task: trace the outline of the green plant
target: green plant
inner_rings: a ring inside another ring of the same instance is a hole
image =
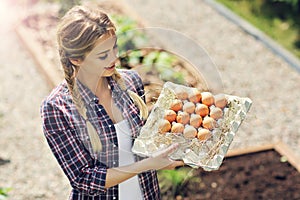
[[[135,50],[142,45],[146,43],[147,39],[146,35],[141,31],[143,30],[138,29],[138,25],[137,22],[126,16],[113,14],[110,17],[116,26],[117,28],[116,35],[117,33],[118,40],[119,54],[121,55],[126,54],[128,50]]]
[[[8,195],[8,192],[11,191],[11,188],[4,188],[0,187],[0,200],[2,200],[7,199]]]
[[[183,195],[184,197],[184,189],[187,184],[191,179],[193,176],[193,170],[190,168],[186,167],[182,167],[174,170],[162,170],[158,171],[158,178],[162,195],[167,196],[170,198],[174,198],[178,195]]]
[[[117,28],[117,32],[119,52],[121,64],[122,68],[133,68],[140,65],[143,65],[145,71],[148,72],[154,69],[158,72],[159,77],[164,81],[171,81],[180,84],[184,83],[184,78],[182,73],[174,70],[174,66],[178,60],[175,56],[168,52],[159,50],[146,50],[148,53],[145,54],[145,49],[138,49],[142,46],[145,46],[148,40],[147,36],[142,30],[138,28],[137,22],[128,17],[114,14],[110,16]]]
[[[230,9],[245,19],[264,32],[276,41],[300,58],[300,14],[299,16],[300,8],[300,0],[255,0],[251,1],[245,0],[216,0],[223,4]]]

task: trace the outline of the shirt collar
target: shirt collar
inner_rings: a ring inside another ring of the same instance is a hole
[[[99,101],[98,97],[86,86],[77,79],[76,82],[78,87],[79,93],[80,93],[83,100],[86,104],[90,104],[94,102],[94,103],[98,103]]]
[[[77,79],[76,82],[78,86],[79,92],[81,95],[83,99],[86,104],[90,104],[93,103],[98,104],[99,100],[99,98],[86,86]],[[119,95],[123,93],[122,89],[121,89],[117,83],[112,77],[108,77],[107,80],[110,87],[113,93]],[[114,94],[113,96],[115,96]]]

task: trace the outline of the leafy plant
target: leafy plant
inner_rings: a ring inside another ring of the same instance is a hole
[[[128,50],[135,50],[142,45],[146,43],[147,39],[145,34],[139,29],[138,30],[138,26],[137,22],[126,16],[118,15],[114,14],[110,16],[110,17],[116,26],[117,28],[116,35],[117,33],[118,40],[119,54],[121,55],[125,54]]]
[[[158,178],[160,185],[162,195],[167,196],[170,198],[174,198],[178,195],[184,195],[184,189],[186,185],[191,179],[193,176],[192,169],[190,168],[186,168],[182,167],[175,170],[162,170],[158,171]]]
[[[128,17],[114,14],[110,17],[116,26],[117,30],[118,43],[120,59],[122,67],[127,68],[132,68],[142,64],[147,73],[148,72],[154,69],[157,71],[161,79],[165,81],[171,81],[177,83],[184,83],[184,78],[181,72],[176,72],[172,66],[178,61],[175,56],[167,52],[159,50],[148,50],[148,53],[145,54],[145,49],[140,49],[138,48],[145,45],[148,39],[144,32],[140,28],[139,30],[137,22]]]
[[[12,189],[10,188],[4,188],[0,187],[0,200],[4,200],[7,199],[8,195],[8,192]]]
[[[155,69],[159,74],[161,80],[166,81],[170,81],[175,83],[182,84],[184,83],[184,78],[182,73],[175,70],[174,67],[179,61],[176,56],[170,53],[165,51],[158,50],[150,53],[145,57],[143,61],[143,65],[148,66],[153,66]]]
[[[251,1],[245,0],[239,0],[235,1],[229,0],[217,0],[242,17],[264,32],[276,41],[285,47],[297,56],[300,57],[300,0],[255,0]]]

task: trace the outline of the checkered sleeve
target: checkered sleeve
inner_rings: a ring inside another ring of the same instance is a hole
[[[44,134],[51,149],[54,155],[62,169],[68,178],[72,187],[78,192],[92,196],[101,194],[106,192],[105,185],[106,176],[107,170],[106,166],[102,166],[93,159],[80,140],[77,136],[75,129],[71,129],[66,118],[66,110],[62,111],[60,107],[48,102],[43,102],[41,109],[41,114],[43,122],[43,128]]]

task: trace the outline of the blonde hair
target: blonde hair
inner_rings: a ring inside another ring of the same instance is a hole
[[[57,37],[60,59],[68,87],[74,103],[79,113],[85,120],[93,151],[97,153],[102,150],[102,145],[98,134],[95,128],[88,119],[86,112],[88,111],[79,92],[76,82],[76,75],[79,70],[79,67],[72,64],[70,59],[78,59],[83,60],[85,59],[85,55],[93,49],[97,40],[106,34],[115,35],[115,26],[104,12],[83,6],[76,6],[69,10],[61,20],[58,26]],[[146,119],[148,115],[148,111],[146,105],[139,95],[131,91],[127,90],[132,100],[140,110],[141,118]],[[126,85],[120,74],[115,69],[115,74],[111,77],[115,80],[122,90],[126,91]]]

